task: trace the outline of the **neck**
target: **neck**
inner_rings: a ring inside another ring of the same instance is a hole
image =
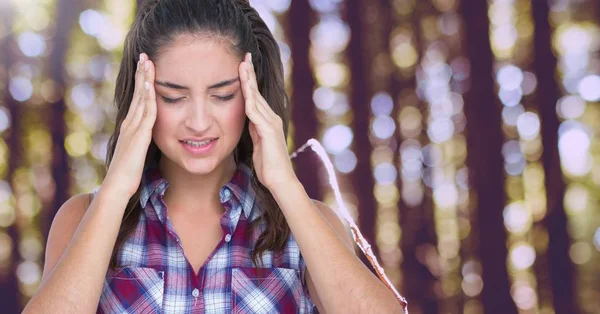
[[[164,195],[164,200],[168,207],[170,214],[182,213],[199,214],[203,216],[214,214],[221,215],[224,211],[219,198],[219,192],[222,187],[230,181],[236,169],[236,165],[232,155],[219,164],[214,170],[209,173],[201,175],[193,174],[182,168],[169,160],[163,156],[159,163],[159,168],[163,176],[168,182],[169,186]]]

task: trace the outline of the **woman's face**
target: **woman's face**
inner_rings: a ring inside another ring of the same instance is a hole
[[[208,37],[183,35],[178,37],[167,48],[163,49],[155,62],[156,72],[155,83],[157,107],[157,116],[153,132],[153,139],[164,156],[171,162],[192,174],[206,174],[211,172],[224,161],[232,160],[232,153],[240,139],[246,118],[244,100],[240,84],[238,69],[242,59],[228,50],[229,41]]]

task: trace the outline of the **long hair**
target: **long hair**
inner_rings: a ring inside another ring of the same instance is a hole
[[[239,56],[240,62],[246,52],[252,52],[259,90],[272,109],[283,121],[285,138],[287,138],[289,119],[288,97],[285,92],[282,64],[278,45],[272,34],[257,12],[244,0],[148,0],[141,5],[125,40],[124,51],[117,78],[114,99],[117,110],[115,130],[108,143],[106,165],[107,170],[114,155],[121,125],[127,114],[134,92],[136,66],[140,53],[145,52],[152,61],[180,35],[191,34],[227,39],[231,44],[231,51]],[[253,145],[248,129],[248,118],[246,118],[243,133],[233,153],[236,163],[245,163],[252,171],[251,185],[256,193],[257,205],[262,207],[264,215],[252,222],[248,229],[248,234],[252,234],[252,230],[259,222],[264,221],[266,228],[260,235],[255,244],[251,254],[255,265],[259,259],[259,255],[267,250],[278,252],[283,249],[290,233],[290,229],[279,207],[269,190],[258,181],[252,162]],[[142,183],[128,202],[112,254],[109,267],[117,267],[116,255],[126,238],[136,227],[142,210],[140,203]],[[144,166],[159,160],[161,153],[153,140],[149,147]]]

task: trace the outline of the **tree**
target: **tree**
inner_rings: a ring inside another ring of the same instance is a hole
[[[293,141],[297,149],[311,138],[317,138],[318,123],[312,98],[315,82],[310,69],[309,55],[310,35],[313,13],[307,0],[297,0],[291,2],[288,19],[288,30],[287,35],[289,39],[293,64],[292,71],[291,114],[294,127]],[[316,169],[321,166],[318,156],[314,154],[302,154],[295,158],[295,167],[298,178],[305,188],[308,195],[315,199],[322,199],[322,194]]]
[[[475,250],[481,259],[483,288],[481,295],[484,313],[518,313],[510,294],[510,286],[506,264],[507,259],[506,236],[502,215],[505,202],[503,159],[501,151],[503,143],[503,138],[500,105],[496,102],[493,75],[493,57],[489,40],[488,1],[461,1],[460,9],[463,20],[467,56],[471,62],[470,89],[464,96],[464,106],[467,123],[467,161],[470,185],[473,189],[473,199],[477,205],[474,214],[473,233],[479,237]]]
[[[62,92],[59,98],[48,105],[47,121],[52,137],[52,173],[55,183],[55,193],[50,207],[50,211],[45,213],[47,216],[46,223],[44,227],[44,235],[48,234],[52,222],[56,213],[62,204],[66,202],[70,195],[70,176],[69,157],[66,151],[65,144],[66,133],[67,129],[65,119],[66,107],[64,90],[66,85],[65,71],[64,70],[65,58],[69,43],[69,37],[72,26],[77,20],[82,3],[68,0],[59,0],[56,7],[56,29],[55,34],[52,40],[52,49],[48,58],[49,76]]]
[[[357,159],[357,164],[352,176],[354,191],[358,200],[359,222],[360,230],[367,241],[372,245],[373,253],[379,256],[375,240],[376,204],[374,196],[374,181],[370,159],[372,150],[369,137],[370,131],[370,99],[373,92],[369,82],[371,65],[365,47],[369,46],[367,39],[368,33],[364,23],[366,2],[357,0],[348,0],[346,4],[346,19],[351,32],[351,37],[347,51],[348,61],[351,75],[350,82],[350,106],[353,112],[352,126],[354,137],[354,144],[353,149]],[[363,262],[367,263],[363,256]]]
[[[5,132],[7,133],[6,141],[10,151],[8,158],[8,170],[6,174],[7,180],[11,183],[11,187],[14,192],[15,189],[12,181],[13,175],[19,166],[23,155],[21,121],[21,105],[12,97],[8,87],[10,81],[9,72],[10,66],[16,61],[18,48],[15,41],[12,30],[13,14],[10,3],[0,11],[0,16],[2,21],[2,26],[6,31],[6,36],[0,39],[0,53],[2,65],[0,82],[5,82],[4,93],[4,103],[10,114],[11,128]],[[0,287],[0,294],[5,302],[2,307],[2,311],[8,313],[17,313],[22,310],[18,279],[16,275],[16,268],[19,262],[19,234],[17,225],[14,223],[7,228],[7,232],[11,239],[12,245],[8,267],[2,275]]]
[[[417,313],[439,313],[439,308],[437,297],[434,293],[434,286],[438,279],[431,272],[427,265],[422,263],[417,257],[418,248],[426,247],[436,247],[437,241],[434,218],[434,209],[431,197],[431,189],[428,188],[421,203],[417,206],[411,206],[405,203],[400,196],[398,203],[399,216],[402,233],[400,245],[403,257],[401,266],[403,278],[401,291],[407,299],[410,305],[410,311]],[[403,93],[416,94],[416,79],[414,75],[407,78],[401,77],[397,72],[393,72],[387,77],[386,88],[394,101],[394,105],[391,115],[397,122],[402,104],[396,103]],[[382,31],[381,50],[389,50],[393,30],[397,25],[396,17],[392,0],[380,0],[380,20]],[[423,43],[420,32],[420,20],[422,9],[427,5],[431,5],[430,1],[420,1],[415,3],[415,10],[405,22],[411,24],[414,34],[417,53],[420,59],[422,53]],[[400,167],[400,153],[398,149],[403,140],[398,127],[394,137],[395,146],[394,159],[394,165]],[[397,189],[402,192],[402,180],[400,176],[397,181]],[[424,103],[420,101],[420,107],[427,107]],[[425,141],[427,136],[422,136]],[[421,108],[426,112],[426,108]]]
[[[552,51],[551,30],[548,19],[549,15],[549,6],[547,1],[532,1],[532,11],[535,29],[534,34],[534,53],[533,64],[538,82],[535,95],[540,116],[543,152],[542,153],[542,161],[545,174],[546,202],[547,213],[542,222],[548,234],[548,243],[547,252],[538,255],[536,262],[538,277],[549,275],[555,313],[579,313],[575,297],[575,286],[573,277],[574,267],[569,258],[570,239],[567,229],[567,218],[564,206],[565,185],[562,173],[558,149],[558,131],[560,123],[556,114],[556,107],[559,97],[559,88],[556,83],[556,69],[557,61]]]

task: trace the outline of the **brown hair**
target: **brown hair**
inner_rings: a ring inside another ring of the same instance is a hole
[[[227,39],[232,43],[232,51],[238,55],[241,61],[246,52],[252,53],[259,90],[272,109],[283,121],[284,133],[287,138],[289,120],[288,105],[289,101],[284,89],[283,68],[278,45],[272,34],[257,12],[244,0],[150,0],[144,2],[140,8],[125,40],[124,51],[116,83],[114,101],[117,108],[116,127],[108,143],[106,164],[107,170],[110,165],[119,135],[120,127],[127,114],[133,96],[136,65],[140,53],[146,53],[152,61],[179,35],[189,34],[214,36]],[[253,145],[248,129],[248,118],[246,118],[244,131],[234,153],[236,163],[242,162],[249,166],[253,173],[251,184],[256,193],[256,202],[263,210],[263,215],[248,227],[249,235],[260,220],[265,222],[266,228],[258,238],[252,251],[252,260],[257,264],[259,255],[267,250],[282,251],[290,233],[290,229],[279,207],[269,190],[258,181],[252,162]],[[136,226],[142,210],[140,204],[141,185],[127,204],[110,262],[110,267],[116,267],[116,252]],[[153,162],[157,162],[162,154],[152,140],[146,157],[145,166]]]

